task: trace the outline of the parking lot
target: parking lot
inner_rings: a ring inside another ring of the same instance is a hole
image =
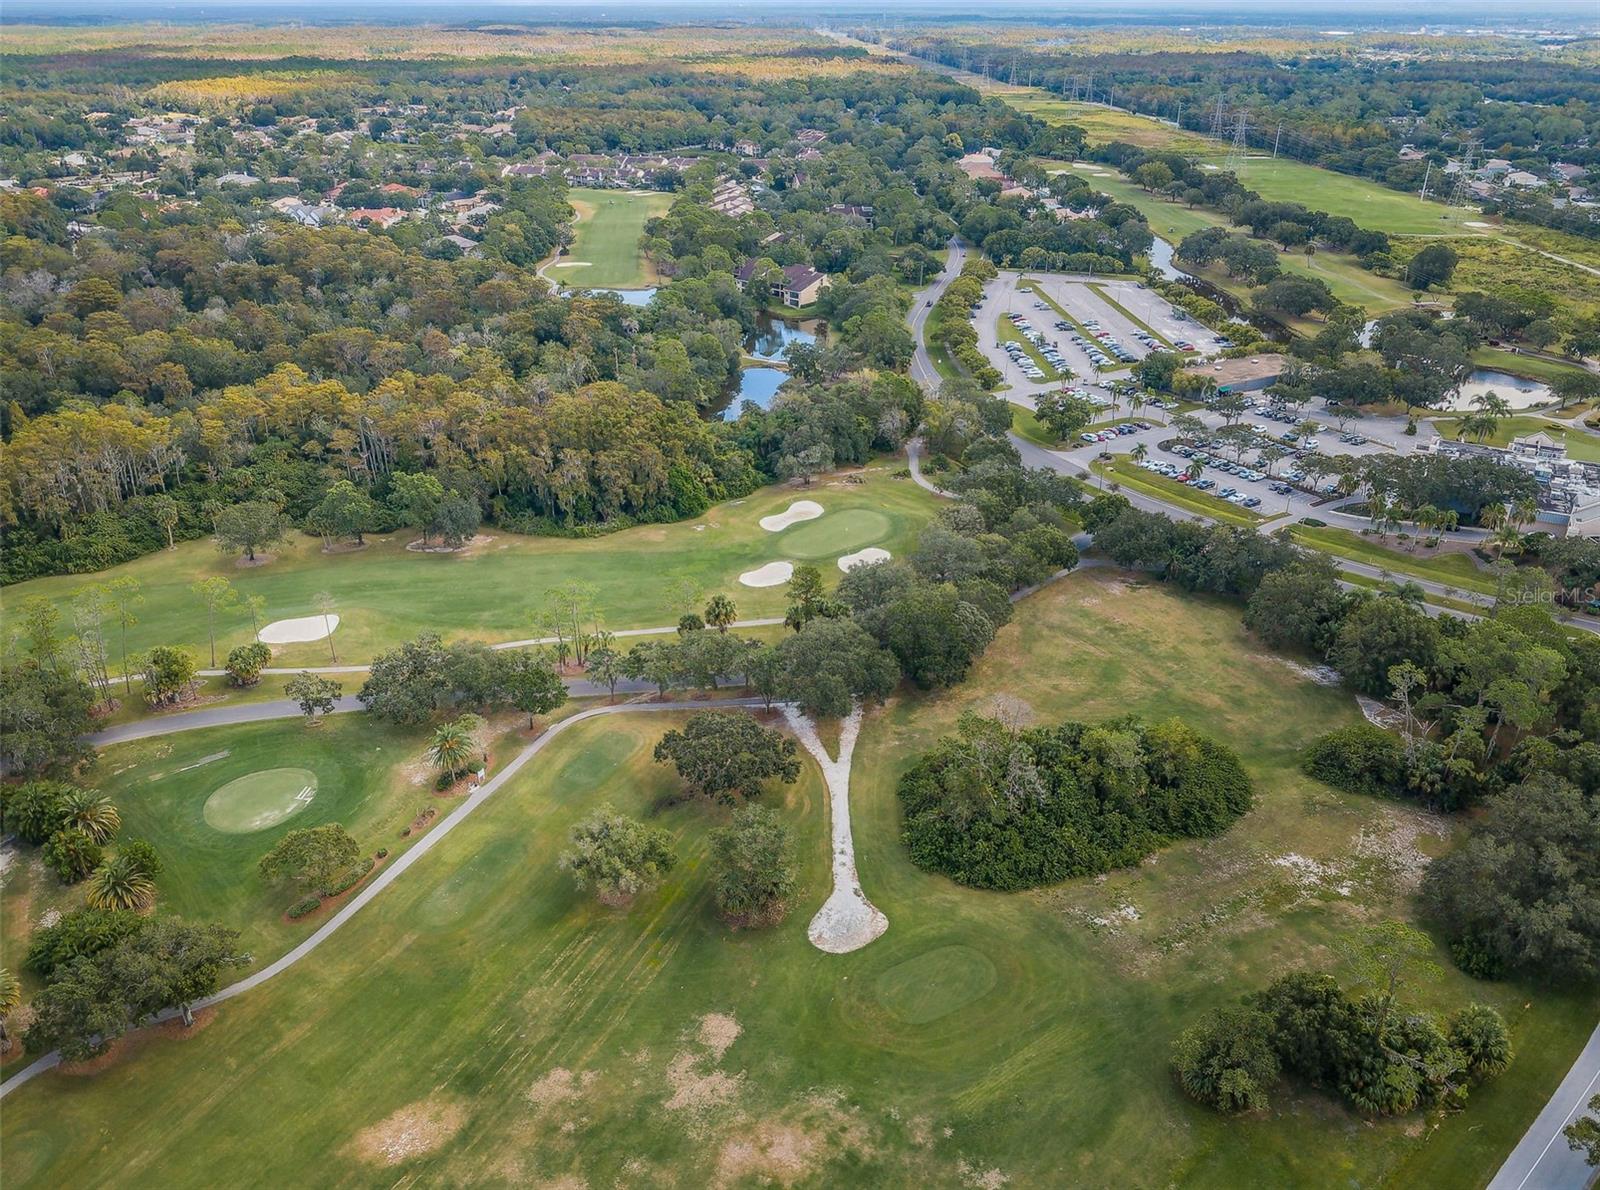
[[[1071,275],[1035,275],[1006,270],[988,285],[974,317],[980,348],[1002,375],[1008,398],[1030,406],[1035,395],[1059,387],[1059,380],[1040,369],[1034,355],[1053,368],[1070,370],[1079,384],[1106,395],[1114,383],[1128,380],[1131,367],[1150,353],[1181,341],[1194,350],[1189,354],[1219,352],[1227,342],[1196,323],[1180,321],[1162,299],[1136,282]],[[1027,340],[1031,351],[999,333],[1001,319],[1010,324],[1013,333]],[[1117,304],[1136,316],[1152,330],[1147,330],[1116,308]]]

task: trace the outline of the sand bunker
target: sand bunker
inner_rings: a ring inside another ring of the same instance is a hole
[[[323,639],[339,626],[340,618],[336,613],[325,617],[320,615],[276,621],[263,627],[258,634],[258,641],[270,645],[276,645],[316,641]]]
[[[888,561],[891,557],[890,552],[879,547],[867,547],[859,551],[841,556],[838,561],[839,570],[848,572],[858,566]]]
[[[1489,228],[1493,226],[1491,223],[1483,221],[1464,221],[1463,225],[1467,227],[1478,228]]]
[[[553,267],[559,268],[582,267],[590,267],[593,262],[583,261],[562,261],[555,264]]]
[[[792,577],[793,565],[790,561],[768,563],[756,569],[742,573],[739,577],[740,584],[750,587],[772,587],[786,582]]]
[[[785,512],[764,517],[759,520],[760,527],[769,532],[779,532],[797,523],[814,519],[823,515],[823,508],[812,500],[800,500],[792,503]]]

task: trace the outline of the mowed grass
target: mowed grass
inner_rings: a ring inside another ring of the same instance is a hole
[[[1514,439],[1542,432],[1557,443],[1564,443],[1570,458],[1591,462],[1600,462],[1600,437],[1539,416],[1519,415],[1500,419],[1493,433],[1485,436],[1481,441],[1486,445],[1505,447]],[[1462,418],[1431,418],[1441,436],[1454,439],[1458,436]]]
[[[1584,370],[1576,364],[1493,347],[1478,347],[1471,352],[1471,362],[1477,367],[1500,371],[1549,383],[1563,376],[1577,374]]]
[[[1417,994],[1433,1006],[1481,997],[1508,1013],[1521,1053],[1510,1074],[1452,1118],[1366,1122],[1315,1096],[1283,1094],[1265,1117],[1227,1121],[1184,1100],[1165,1069],[1170,1038],[1202,1013],[1286,969],[1336,969],[1338,945],[1364,922],[1407,915],[1417,863],[1443,848],[1454,824],[1405,806],[1337,794],[1299,774],[1295,758],[1314,733],[1359,719],[1350,695],[1314,685],[1243,635],[1236,605],[1197,600],[1101,570],[1072,577],[1028,599],[962,688],[940,695],[902,697],[869,717],[856,752],[851,801],[863,887],[892,923],[884,938],[851,956],[823,956],[805,942],[805,923],[827,891],[826,815],[815,770],[771,801],[797,830],[804,868],[793,915],[774,931],[731,933],[710,913],[704,835],[726,810],[667,801],[676,783],[648,752],[676,715],[616,716],[577,726],[322,948],[284,976],[230,1004],[185,1042],[151,1041],[91,1079],[49,1075],[8,1100],[1,1172],[8,1187],[134,1183],[209,1187],[222,1160],[266,1184],[401,1184],[878,1185],[1166,1185],[1478,1184],[1484,1180],[1577,1053],[1600,998],[1445,977]],[[1179,716],[1239,749],[1258,786],[1258,806],[1221,839],[1181,843],[1135,869],[1020,896],[976,893],[912,867],[900,842],[895,780],[964,711],[1021,688],[1040,719]],[[662,888],[618,914],[576,893],[554,866],[569,826],[602,799],[672,830],[681,862]],[[1309,880],[1292,855],[1320,862],[1329,875]]]
[[[1216,151],[1219,143],[1199,133],[1177,128],[1162,120],[1100,105],[1069,101],[1038,89],[999,88],[993,92],[1010,106],[1052,124],[1074,124],[1084,129],[1090,144],[1095,145],[1118,141],[1150,149],[1205,155]]]
[[[1420,545],[1416,553],[1390,547],[1354,531],[1332,526],[1319,527],[1296,524],[1290,527],[1291,536],[1299,543],[1337,556],[1388,569],[1399,577],[1416,576],[1486,594],[1495,593],[1495,581],[1464,553],[1430,551]]]
[[[734,598],[741,619],[782,615],[787,601],[782,587],[755,589],[739,584],[739,574],[777,559],[814,561],[830,585],[840,577],[834,558],[870,544],[904,557],[934,510],[934,498],[907,480],[891,477],[892,462],[868,468],[859,484],[834,476],[820,478],[809,487],[780,485],[762,489],[741,501],[724,503],[694,521],[638,527],[592,540],[526,537],[486,528],[492,540],[455,555],[408,552],[409,532],[371,538],[366,550],[326,555],[317,540],[296,534],[265,566],[242,568],[203,539],[96,574],[32,580],[6,590],[9,607],[37,594],[60,604],[65,615],[73,590],[127,574],[140,581],[146,600],[127,636],[130,652],[162,644],[186,644],[205,665],[209,660],[205,614],[190,586],[211,575],[226,576],[240,593],[265,599],[265,622],[315,614],[315,594],[329,592],[342,621],[333,639],[340,663],[361,662],[427,630],[447,637],[505,641],[544,636],[536,618],[547,590],[572,581],[593,586],[604,624],[612,630],[673,625],[684,610],[677,593],[684,584],[698,592],[697,607],[716,591]],[[759,528],[758,520],[802,498],[824,506],[824,516],[774,534]],[[249,615],[239,606],[218,615],[218,658],[252,638]],[[324,641],[275,647],[274,666],[331,664],[329,645]],[[120,665],[120,633],[111,640],[113,668]],[[790,553],[789,539],[797,538],[805,553]],[[836,531],[842,544],[834,551],[826,544]]]
[[[567,195],[576,212],[575,237],[568,253],[548,271],[553,280],[568,287],[617,288],[641,288],[658,282],[638,246],[646,221],[668,210],[673,198],[668,194],[573,188]]]
[[[1477,209],[1459,208],[1419,198],[1414,192],[1394,190],[1371,180],[1330,170],[1285,157],[1250,156],[1241,161],[1235,172],[1240,181],[1267,201],[1296,201],[1311,209],[1351,218],[1358,226],[1397,235],[1476,235],[1490,230],[1465,226],[1470,222],[1487,222]],[[1218,158],[1227,151],[1216,146]]]
[[[183,733],[106,748],[85,782],[110,797],[122,814],[121,840],[143,838],[155,848],[165,868],[157,878],[158,912],[197,921],[217,921],[243,931],[242,946],[263,966],[322,923],[325,913],[287,922],[281,915],[301,895],[292,888],[270,886],[260,879],[255,865],[288,831],[336,823],[343,825],[369,855],[386,846],[394,856],[414,842],[398,832],[430,806],[442,816],[456,804],[433,794],[433,769],[422,759],[426,732],[390,727],[363,715],[338,715],[311,729],[297,719]],[[51,908],[63,912],[83,906],[83,886],[64,886],[36,861],[37,851],[27,847],[7,876],[0,902],[0,939],[7,954],[20,958],[39,919]],[[220,788],[286,766],[311,773],[316,795],[300,809],[264,829],[238,831],[239,822],[219,816],[220,802],[207,815],[206,802]]]
[[[1322,280],[1339,300],[1362,306],[1372,313],[1410,305],[1410,289],[1400,281],[1371,272],[1350,254],[1319,251],[1308,257],[1301,251],[1278,252],[1278,262],[1282,272]],[[1177,247],[1183,238],[1196,231],[1218,226],[1240,234],[1248,234],[1230,223],[1224,216],[1203,208],[1192,208],[1147,191],[1114,173],[1108,177],[1096,177],[1088,171],[1081,171],[1093,187],[1141,210],[1154,233]],[[1220,268],[1196,270],[1197,274],[1240,297],[1248,296],[1250,287],[1228,277]]]

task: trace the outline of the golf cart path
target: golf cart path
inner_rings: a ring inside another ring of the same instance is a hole
[[[862,891],[855,863],[849,801],[850,768],[862,720],[862,707],[857,703],[841,726],[838,758],[831,757],[818,736],[813,721],[789,704],[782,709],[790,728],[821,769],[827,789],[830,814],[833,886],[830,895],[808,925],[808,938],[814,946],[827,953],[842,954],[861,949],[881,936],[888,928],[888,918],[868,900]]]
[[[493,795],[552,740],[573,725],[607,714],[676,711],[697,705],[715,708],[764,706],[760,698],[724,700],[685,700],[673,703],[628,703],[592,708],[553,723],[542,735],[522,748],[507,765],[470,795],[416,844],[383,869],[314,933],[264,968],[192,1004],[193,1011],[210,1007],[252,990],[295,965],[318,948],[371,901],[425,855]],[[50,1051],[0,1084],[0,1099],[61,1062],[59,1051]],[[143,1024],[159,1023],[179,1016],[178,1010],[168,1008]]]
[[[318,674],[364,673],[370,671],[371,666],[367,664],[335,664],[326,666],[292,667],[266,667],[259,672],[270,675],[289,675],[307,672]],[[493,643],[487,646],[493,650],[503,650],[543,646],[557,643],[558,637],[550,636]],[[676,633],[680,630],[677,625],[619,630],[610,634],[615,638],[632,638]],[[780,616],[733,621],[729,628],[748,628],[780,625],[785,622]],[[207,668],[196,671],[201,676],[209,677],[226,675],[226,669]]]

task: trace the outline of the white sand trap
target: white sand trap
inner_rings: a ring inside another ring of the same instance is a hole
[[[756,569],[742,573],[739,577],[740,584],[750,587],[772,587],[786,582],[792,577],[793,564],[786,561],[768,563]]]
[[[582,267],[590,267],[592,262],[584,261],[562,261],[557,263],[552,267],[559,268]]]
[[[1493,226],[1492,224],[1484,221],[1464,221],[1463,226],[1475,228],[1488,228]]]
[[[326,638],[341,623],[338,614],[331,614],[326,617],[320,615],[276,621],[263,627],[258,634],[258,641],[270,645],[276,645],[316,641]]]
[[[810,500],[799,500],[792,503],[785,512],[764,517],[759,520],[760,527],[769,532],[779,532],[797,523],[817,518],[823,515],[824,509],[817,503]]]
[[[891,556],[890,552],[879,547],[866,547],[860,551],[842,556],[838,560],[839,570],[848,572],[856,567],[890,560]]]
[[[818,737],[814,723],[791,705],[784,706],[784,716],[797,738],[822,769],[829,798],[833,886],[829,896],[808,925],[808,939],[821,951],[837,954],[849,953],[870,944],[889,928],[887,917],[865,897],[856,871],[849,803],[849,785],[852,757],[862,720],[862,708],[858,703],[841,725],[837,758],[830,757]]]

